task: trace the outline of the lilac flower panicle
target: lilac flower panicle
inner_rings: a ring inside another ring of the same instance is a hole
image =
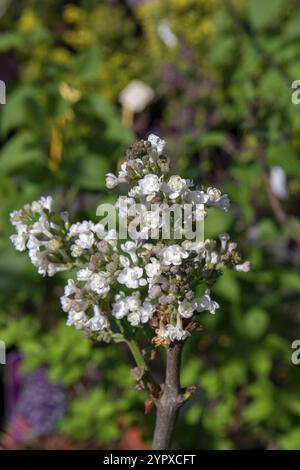
[[[127,196],[118,198],[113,209],[124,220],[132,207],[136,207],[143,225],[141,232],[133,231],[128,238],[119,243],[117,230],[106,230],[102,224],[86,220],[71,224],[66,216],[60,217],[55,214],[51,197],[45,197],[11,214],[11,221],[17,231],[11,238],[17,250],[28,252],[31,261],[42,275],[51,276],[58,272],[77,268],[76,277],[68,280],[61,302],[62,308],[67,314],[67,324],[99,339],[113,338],[117,322],[123,322],[130,328],[142,328],[146,323],[153,329],[153,343],[167,345],[175,341],[183,341],[192,334],[191,326],[202,312],[216,313],[220,305],[211,297],[210,289],[225,267],[245,273],[251,268],[249,262],[242,260],[235,242],[231,241],[229,235],[223,233],[216,239],[189,239],[184,236],[180,239],[163,236],[165,226],[162,215],[170,210],[175,203],[180,209],[188,205],[192,208],[190,219],[192,224],[205,220],[211,207],[226,211],[230,208],[229,198],[218,189],[213,187],[194,188],[193,182],[178,175],[170,174],[169,159],[165,152],[166,142],[152,133],[147,139],[134,143],[129,149],[117,175],[109,172],[106,177],[107,188],[111,189],[121,184],[129,185]],[[198,284],[203,284],[203,296],[196,296],[195,290]],[[156,239],[153,233],[159,234]]]

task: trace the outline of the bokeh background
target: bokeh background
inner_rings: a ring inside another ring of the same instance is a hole
[[[8,347],[7,366],[1,366],[1,447],[6,448],[64,449],[79,448],[137,449],[149,447],[154,419],[153,413],[144,414],[145,392],[135,392],[130,374],[131,358],[122,345],[93,344],[74,329],[66,327],[59,300],[65,280],[63,274],[47,280],[38,276],[25,255],[15,252],[10,240],[9,212],[44,194],[52,194],[61,208],[69,210],[75,219],[86,217],[95,219],[95,208],[101,202],[114,201],[115,195],[105,189],[105,172],[116,170],[128,145],[153,131],[167,140],[174,172],[208,186],[218,186],[231,197],[232,209],[229,213],[215,213],[206,223],[206,236],[214,236],[225,230],[238,241],[244,256],[252,261],[252,270],[248,273],[225,272],[214,291],[221,308],[215,316],[202,314],[203,331],[194,335],[186,345],[182,375],[182,385],[197,384],[197,391],[181,413],[174,445],[181,449],[300,449],[300,366],[293,365],[291,343],[300,337],[300,107],[291,103],[291,83],[300,77],[300,2],[296,0],[98,0],[0,0],[0,78],[7,84],[7,103],[0,106],[0,337]]]

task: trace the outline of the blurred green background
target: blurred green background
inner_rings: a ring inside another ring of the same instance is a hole
[[[11,426],[5,414],[7,403],[3,400],[1,426],[4,448],[142,448],[149,445],[154,419],[153,412],[145,416],[143,406],[145,394],[134,390],[130,374],[131,358],[122,345],[95,345],[82,337],[82,333],[67,327],[59,302],[65,280],[62,275],[50,280],[39,277],[25,255],[15,252],[10,240],[9,213],[43,194],[52,194],[60,207],[69,210],[75,218],[95,218],[95,208],[99,203],[115,200],[115,193],[105,190],[105,172],[117,170],[126,146],[153,131],[167,140],[174,172],[206,185],[219,187],[231,197],[232,209],[228,214],[214,213],[206,223],[206,237],[227,230],[253,265],[250,273],[225,272],[216,285],[215,296],[221,307],[217,315],[202,314],[203,330],[188,341],[185,350],[182,377],[183,385],[197,384],[197,391],[181,413],[174,445],[180,449],[300,449],[300,366],[293,365],[291,343],[300,337],[300,106],[292,104],[292,82],[300,77],[300,2],[296,0],[129,0],[125,1],[0,0],[0,77],[7,85],[6,105],[0,105],[0,337],[11,351],[18,351],[23,355],[22,370],[26,373],[47,364],[50,380],[62,384],[67,404],[48,434],[37,431],[34,435]],[[132,80],[140,80],[154,90],[139,108],[119,95]],[[1,365],[3,391],[6,385],[5,368]]]

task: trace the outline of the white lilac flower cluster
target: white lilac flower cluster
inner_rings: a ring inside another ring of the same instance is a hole
[[[134,205],[142,209],[144,226],[137,236],[126,240],[118,240],[118,233],[114,230],[106,230],[102,224],[85,221],[70,225],[66,213],[59,216],[52,211],[52,201],[50,197],[44,198],[11,214],[11,221],[18,233],[10,237],[18,251],[28,250],[30,258],[40,274],[51,276],[57,272],[77,268],[76,278],[68,281],[61,301],[63,310],[68,314],[67,324],[96,335],[98,339],[113,338],[121,325],[135,328],[147,324],[153,331],[153,342],[157,345],[185,340],[198,326],[197,320],[199,313],[206,311],[214,314],[219,307],[218,303],[210,298],[210,288],[221,274],[224,266],[240,271],[249,271],[249,262],[242,262],[236,243],[232,242],[227,234],[220,234],[218,240],[207,239],[202,241],[186,239],[166,239],[162,236],[163,224],[157,208],[168,208],[175,202],[180,205],[188,204],[201,209],[201,218],[206,217],[211,206],[227,211],[229,207],[229,199],[216,188],[193,188],[193,183],[177,175],[170,175],[169,161],[164,152],[165,142],[157,136],[151,134],[147,141],[136,142],[126,153],[126,157],[117,176],[111,173],[107,175],[107,188],[113,188],[120,184],[130,185],[128,196],[116,200],[115,209],[124,217],[128,208]],[[159,237],[152,239],[149,229],[156,229]],[[203,285],[203,295],[194,295],[199,285]]]
[[[53,216],[52,209],[52,198],[48,196],[25,206],[23,209],[12,212],[10,216],[11,223],[14,225],[17,233],[10,238],[18,251],[25,251],[27,248],[31,262],[38,270],[39,274],[51,276],[58,272],[67,270],[71,266],[65,239],[67,224],[63,217],[58,220]]]

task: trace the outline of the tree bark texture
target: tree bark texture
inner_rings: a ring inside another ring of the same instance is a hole
[[[156,402],[156,421],[153,441],[152,446],[152,450],[162,450],[171,449],[172,440],[175,429],[179,409],[183,403],[181,395],[180,380],[181,357],[183,345],[183,342],[178,342],[167,348],[166,361],[166,375],[162,393]]]

